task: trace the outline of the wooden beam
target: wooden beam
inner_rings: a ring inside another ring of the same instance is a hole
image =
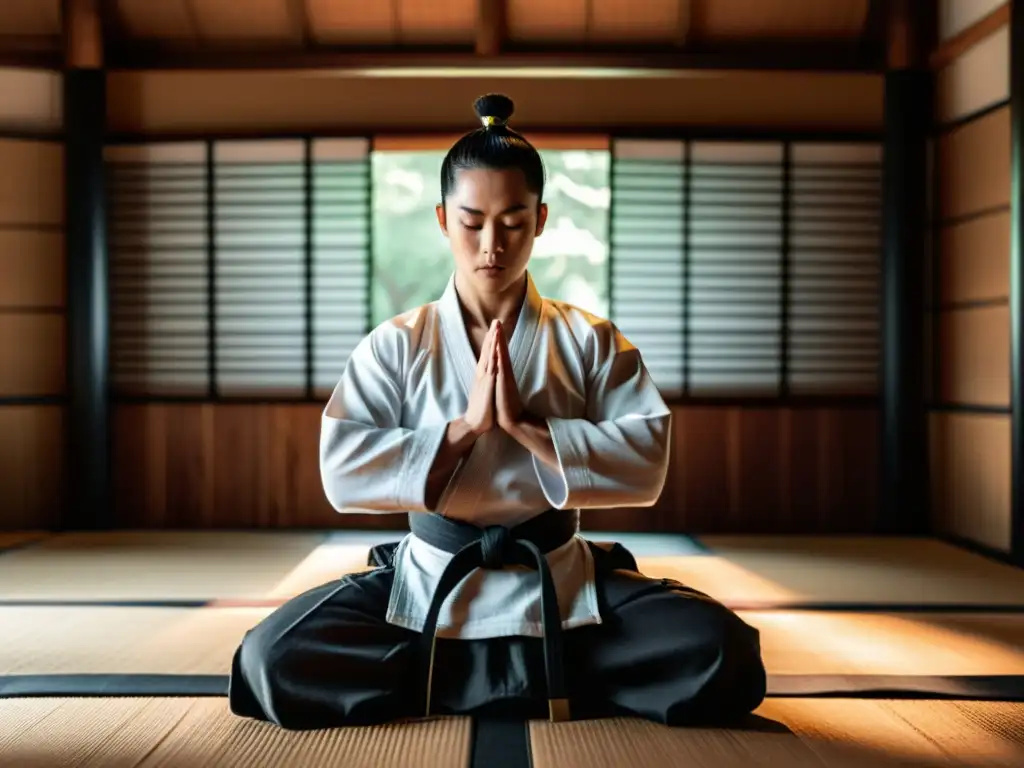
[[[68,67],[96,69],[103,67],[103,26],[99,6],[99,0],[65,0],[63,7],[65,43],[65,60]]]
[[[1010,22],[1011,10],[1011,3],[1008,2],[953,37],[942,43],[931,53],[929,62],[932,70],[939,70],[948,65],[976,44]]]
[[[506,0],[477,0],[478,15],[477,13],[476,55],[490,57],[499,55],[502,49],[506,33],[506,15],[507,11]]]
[[[199,13],[193,0],[179,0],[192,28],[194,38],[193,42],[196,48],[202,48],[204,43],[204,37],[202,27],[199,18]]]
[[[846,47],[835,44],[740,45],[711,50],[697,50],[690,45],[684,52],[674,45],[624,49],[587,47],[513,48],[507,44],[499,55],[478,54],[475,47],[451,47],[360,50],[338,49],[303,51],[290,48],[253,50],[191,51],[168,49],[148,41],[145,45],[123,46],[109,56],[111,70],[335,70],[387,70],[416,69],[460,70],[470,76],[476,71],[508,71],[526,68],[557,69],[696,70],[715,71],[790,71],[881,74],[885,63],[881,57],[854,43]]]
[[[308,7],[307,0],[287,0],[287,13],[294,33],[296,37],[301,43],[303,49],[308,50],[314,39],[314,34],[312,29]]]
[[[47,51],[12,51],[0,50],[0,67],[7,68],[41,69],[58,71],[63,69],[65,55],[63,50]]]
[[[676,45],[681,48],[689,42],[691,31],[693,24],[694,7],[698,0],[678,0],[678,11],[676,36],[675,41]]]

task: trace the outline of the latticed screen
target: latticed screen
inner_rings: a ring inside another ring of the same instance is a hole
[[[880,151],[875,145],[847,144],[619,140],[613,146],[611,239],[612,315],[625,335],[643,351],[653,377],[667,396],[872,394],[878,386]]]
[[[225,141],[189,144],[108,147],[112,297],[112,376],[117,392],[142,395],[286,397],[322,396],[336,383],[349,352],[367,329],[369,272],[369,143],[362,138],[317,141]]]
[[[876,391],[879,353],[880,148],[869,144],[647,140],[614,140],[608,165],[594,162],[595,153],[559,156],[552,193],[581,194],[585,183],[572,181],[571,173],[585,173],[587,211],[607,208],[608,232],[585,232],[587,259],[606,262],[597,296],[608,295],[610,317],[641,350],[657,384],[668,398],[872,394]],[[373,228],[388,211],[373,211],[371,148],[367,139],[245,140],[115,146],[108,148],[113,378],[117,393],[137,397],[191,397],[324,398],[335,385],[352,349],[372,326]],[[552,233],[536,256],[538,270],[559,265],[559,240],[572,226]],[[412,183],[390,164],[389,184]],[[432,199],[422,216],[433,218]]]
[[[111,302],[112,380],[117,391],[152,394],[206,394],[210,389],[213,363],[211,329],[211,225],[208,202],[209,188],[208,158],[205,144],[130,145],[108,148],[107,188],[109,217],[108,232]]]

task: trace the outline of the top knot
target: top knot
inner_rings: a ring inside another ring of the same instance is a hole
[[[514,104],[510,98],[500,94],[489,94],[479,97],[474,104],[474,109],[478,117],[486,128],[497,126],[504,127],[514,112]]]

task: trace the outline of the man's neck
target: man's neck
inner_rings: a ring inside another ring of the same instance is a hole
[[[493,320],[498,319],[510,332],[519,316],[522,304],[526,297],[527,277],[525,272],[521,279],[500,293],[481,293],[466,285],[456,275],[455,284],[464,319],[468,328],[488,328]]]

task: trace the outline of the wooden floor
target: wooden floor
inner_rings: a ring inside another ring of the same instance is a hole
[[[671,729],[636,720],[530,724],[533,768],[705,766],[1024,766],[1024,704],[1007,701],[868,699],[846,694],[815,698],[779,694],[785,681],[827,676],[842,683],[888,674],[915,679],[1024,675],[1024,573],[934,540],[707,537],[696,543],[684,537],[599,534],[625,542],[637,555],[645,574],[677,578],[729,604],[761,630],[764,656],[775,690],[745,727],[732,729]],[[56,536],[2,534],[0,542],[0,675],[113,674],[226,675],[234,649],[246,630],[290,596],[364,565],[368,546],[398,533],[123,533]],[[329,765],[388,767],[468,768],[472,725],[462,718],[368,728],[296,734],[230,716],[224,698],[31,698],[0,698],[0,766],[254,766]]]

